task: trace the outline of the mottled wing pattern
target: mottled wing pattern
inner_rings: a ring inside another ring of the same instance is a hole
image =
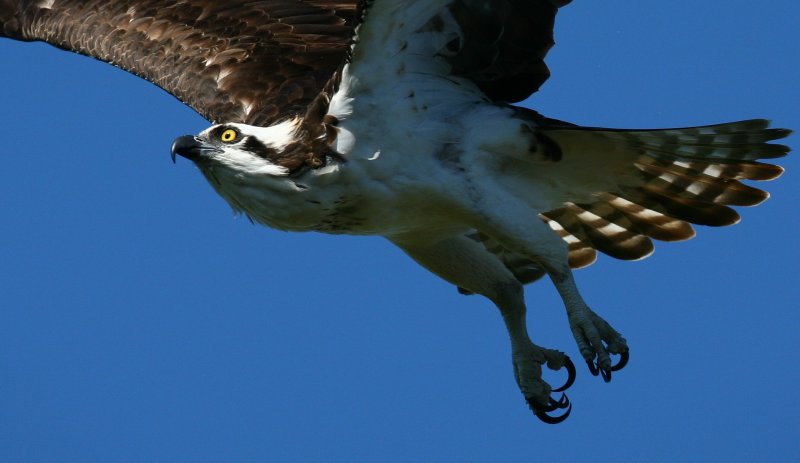
[[[751,206],[759,204],[769,197],[768,193],[744,184],[739,180],[773,180],[784,172],[781,167],[757,161],[785,156],[790,149],[785,145],[767,143],[787,136],[791,132],[783,129],[769,129],[767,120],[750,120],[739,122],[692,128],[653,130],[622,130],[585,128],[544,130],[546,135],[558,141],[565,140],[578,130],[599,146],[612,146],[612,151],[598,154],[630,159],[627,169],[614,172],[599,172],[615,180],[615,188],[608,191],[594,191],[589,200],[565,201],[562,207],[541,214],[542,218],[568,243],[572,267],[581,267],[591,264],[595,258],[595,249],[613,257],[626,260],[640,259],[652,254],[654,247],[651,240],[678,241],[692,238],[695,233],[691,225],[723,226],[738,223],[739,215],[730,206]],[[580,154],[567,152],[565,156]]]
[[[166,1],[162,0],[0,0],[0,35],[20,40],[42,40],[59,47],[106,61],[146,79],[163,88],[213,122],[241,122],[256,125],[267,125],[287,116],[303,114],[345,60],[363,1],[305,0],[229,1],[193,0]]]

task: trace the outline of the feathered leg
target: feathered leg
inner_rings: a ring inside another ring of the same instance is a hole
[[[492,184],[491,175],[481,175],[480,188],[474,196],[474,216],[480,219],[473,225],[483,233],[491,236],[508,250],[521,254],[540,265],[548,274],[563,300],[572,332],[580,351],[593,375],[601,374],[606,382],[611,379],[611,372],[623,368],[628,358],[628,348],[625,339],[609,324],[589,308],[579,293],[569,264],[567,244],[523,202],[506,193],[502,185]],[[614,365],[609,354],[621,354],[620,362]]]
[[[526,310],[522,285],[497,257],[490,253],[479,243],[465,237],[453,237],[438,242],[415,235],[404,237],[393,237],[392,241],[417,262],[442,278],[466,290],[483,295],[493,301],[500,310],[511,340],[512,358],[515,378],[520,389],[536,416],[548,423],[557,423],[566,419],[572,407],[564,394],[557,400],[550,397],[551,392],[561,392],[572,384],[575,374],[574,367],[566,355],[557,351],[543,348],[533,344],[528,335],[526,324]],[[555,371],[566,365],[568,372],[568,378],[564,385],[554,390],[543,380],[541,367],[544,363]],[[547,414],[558,409],[566,409],[559,417]]]

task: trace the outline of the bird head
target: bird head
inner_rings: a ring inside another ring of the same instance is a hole
[[[268,127],[261,127],[235,123],[229,123],[214,125],[195,136],[187,135],[179,137],[173,142],[171,154],[174,163],[177,154],[195,163],[201,170],[227,168],[237,173],[260,175],[285,176],[290,172],[287,162],[287,154],[298,141],[298,125],[296,121],[290,120]]]

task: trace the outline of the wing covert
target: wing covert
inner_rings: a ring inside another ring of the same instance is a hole
[[[256,125],[267,125],[287,116],[303,113],[347,58],[355,24],[360,16],[360,1],[310,0],[235,1],[185,0],[170,2],[162,0],[52,0],[48,1],[0,0],[0,35],[27,41],[44,41],[61,48],[106,61],[154,83],[169,92],[212,122],[241,122]]]

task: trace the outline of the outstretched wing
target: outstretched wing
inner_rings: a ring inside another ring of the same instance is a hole
[[[229,0],[225,1],[197,0],[0,0],[0,36],[27,41],[41,40],[61,48],[106,61],[152,82],[169,92],[213,122],[241,122],[256,125],[266,125],[293,114],[303,114],[345,60],[361,8],[359,0],[281,0],[259,1]]]
[[[544,129],[544,133],[562,147],[566,164],[582,163],[591,168],[583,170],[603,179],[601,183],[585,182],[580,178],[573,180],[590,186],[584,193],[565,198],[561,207],[544,213],[543,219],[570,244],[571,263],[578,268],[593,263],[595,249],[620,259],[630,260],[648,257],[655,248],[650,240],[677,241],[692,238],[695,234],[691,224],[714,226],[732,225],[739,221],[739,214],[729,206],[755,206],[769,198],[768,192],[743,184],[741,180],[771,181],[782,174],[783,168],[758,160],[780,158],[789,152],[788,146],[768,142],[788,136],[792,132],[784,129],[771,129],[767,120],[750,120],[709,126],[653,130],[624,130],[585,128]]]
[[[540,129],[561,149],[561,161],[538,166],[538,170],[554,184],[569,185],[561,195],[553,194],[553,209],[539,215],[568,244],[570,265],[574,268],[583,268],[595,262],[598,251],[622,260],[636,260],[649,256],[654,250],[653,240],[678,242],[696,236],[692,224],[711,226],[733,225],[739,221],[739,214],[729,206],[754,206],[769,198],[769,193],[745,184],[741,180],[766,181],[779,177],[783,172],[782,167],[758,161],[782,157],[790,151],[787,146],[768,142],[788,136],[792,132],[784,129],[770,129],[767,120],[749,120],[738,122],[699,127],[647,130],[623,130],[565,126]],[[530,283],[544,275],[544,270],[525,256],[507,249],[488,235],[472,230],[466,236],[483,244],[488,251],[496,255],[522,283]]]
[[[256,1],[234,0],[219,2],[208,0],[0,0],[0,36],[29,41],[39,40],[111,63],[155,83],[213,122],[241,122],[257,125],[267,125],[287,116],[305,113],[309,106],[336,74],[348,54],[355,28],[371,0],[274,0]],[[543,60],[553,41],[553,24],[557,8],[571,0],[453,0],[440,3],[450,10],[462,33],[447,44],[449,52],[443,56],[450,64],[452,74],[471,79],[492,101],[520,102],[537,90],[550,74]]]

